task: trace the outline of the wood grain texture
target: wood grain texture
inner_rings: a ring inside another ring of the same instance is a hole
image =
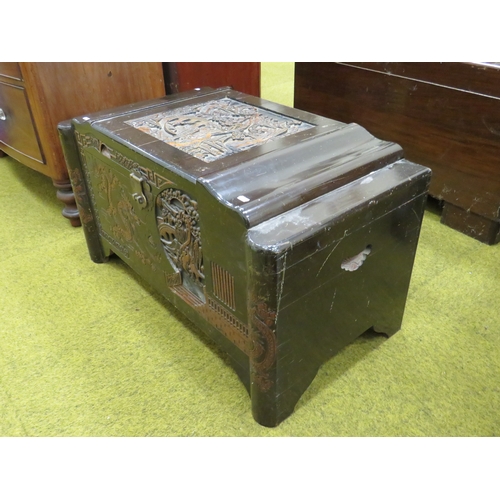
[[[25,165],[50,177],[57,189],[57,197],[66,204],[63,214],[74,225],[80,225],[57,128],[59,123],[70,118],[106,109],[164,96],[165,90],[161,63],[38,63],[22,62],[18,63],[0,63],[0,102],[6,101],[11,119],[8,129],[0,123],[0,146],[5,152]]]
[[[15,62],[0,62],[0,76],[2,76],[19,80],[22,80],[22,76],[20,68],[19,63]]]
[[[258,97],[260,96],[260,63],[256,62],[177,62],[175,63],[165,63],[166,79],[166,85],[168,93],[175,93],[203,87],[211,87],[215,88],[229,86],[236,90]]]
[[[36,132],[33,123],[29,105],[25,91],[22,86],[14,85],[10,82],[0,82],[0,108],[1,112],[0,127],[0,144],[17,152],[26,155],[30,160],[43,166],[44,161]]]
[[[67,171],[58,137],[57,126],[60,122],[80,115],[151,98],[160,97],[165,94],[161,63],[102,63],[20,63],[21,68],[26,85],[26,89],[32,109],[35,124],[39,133],[49,168],[48,175],[57,180],[68,179]]]
[[[396,142],[402,146],[408,159],[427,166],[433,170],[430,195],[497,224],[499,220],[500,196],[500,97],[500,68],[489,65],[455,63],[296,63],[295,88],[295,107],[343,121],[359,123],[379,138]],[[496,237],[485,242],[493,243]]]

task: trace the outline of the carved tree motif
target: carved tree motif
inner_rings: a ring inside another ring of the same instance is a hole
[[[179,190],[171,189],[166,189],[157,196],[157,222],[160,238],[168,258],[171,262],[183,275],[192,279],[195,284],[202,285],[204,281],[203,259],[199,223],[199,214],[197,210],[197,202]]]

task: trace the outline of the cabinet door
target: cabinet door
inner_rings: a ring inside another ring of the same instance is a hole
[[[0,82],[0,142],[20,153],[30,158],[43,163],[44,161],[32,120],[32,119],[24,88]]]

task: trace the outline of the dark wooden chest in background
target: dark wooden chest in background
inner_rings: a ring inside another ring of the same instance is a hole
[[[500,235],[500,67],[492,63],[458,63],[295,63],[295,107],[345,122],[357,122],[379,138],[399,143],[404,149],[406,158],[431,168],[433,173],[429,194],[443,203],[442,222],[487,244],[498,243]]]

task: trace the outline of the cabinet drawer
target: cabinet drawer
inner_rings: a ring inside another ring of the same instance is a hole
[[[43,158],[29,108],[27,99],[24,88],[0,82],[0,142],[22,154],[43,163]]]
[[[16,62],[0,62],[0,76],[3,76],[13,78],[17,80],[22,80],[22,75],[19,64]]]

